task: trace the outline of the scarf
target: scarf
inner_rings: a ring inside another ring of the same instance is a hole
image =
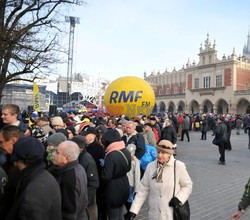
[[[106,155],[113,151],[117,150],[121,150],[125,148],[125,145],[123,141],[119,141],[111,143],[106,149],[105,152],[106,153],[105,156],[108,156]]]
[[[159,164],[161,163],[157,162],[157,169],[154,173],[152,177],[152,179],[156,179],[156,182],[162,182],[162,178],[163,172],[164,167],[166,167],[168,163],[168,162],[163,163],[165,164]]]

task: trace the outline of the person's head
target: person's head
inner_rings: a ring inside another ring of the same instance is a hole
[[[47,148],[48,150],[58,147],[59,144],[67,140],[66,136],[63,133],[59,132],[60,133],[55,133],[49,136],[47,142],[48,147]]]
[[[18,120],[18,116],[20,112],[20,110],[19,106],[18,106],[14,104],[7,104],[3,106],[2,111],[2,116],[1,116],[3,120],[4,123],[7,124],[15,124]]]
[[[83,137],[84,135],[86,139],[86,143],[89,144],[90,144],[96,140],[97,132],[95,128],[93,127],[88,127],[86,131],[83,132]]]
[[[54,117],[52,120],[52,125],[55,130],[58,129],[63,129],[64,127],[64,123],[61,117],[57,116],[58,117]]]
[[[49,121],[48,117],[44,116],[39,118],[38,118],[36,122],[36,125],[39,126],[49,125]]]
[[[117,122],[115,118],[110,118],[108,121],[108,127],[113,129],[116,128],[116,124]]]
[[[172,156],[174,152],[173,148],[173,144],[170,141],[166,140],[161,140],[157,145],[156,147],[157,151],[157,158],[158,162],[162,164],[168,162],[171,156]]]
[[[76,131],[74,127],[73,126],[69,126],[67,127],[66,128],[66,129],[68,133],[68,138],[69,140],[73,138],[76,134]]]
[[[136,126],[134,122],[132,121],[128,121],[126,125],[126,133],[130,135],[130,134],[134,133]]]
[[[121,141],[121,137],[119,133],[116,129],[108,129],[104,134],[101,139],[101,141],[104,147],[106,148],[112,143],[116,142]]]
[[[151,116],[150,119],[150,123],[153,125],[157,124],[155,123],[157,122],[155,117],[153,116]]]
[[[22,170],[31,164],[32,164],[38,161],[38,160],[42,162],[45,152],[45,148],[43,144],[40,141],[33,137],[22,137],[17,140],[18,141],[14,144],[12,156],[12,160],[14,161],[14,165],[20,170]]]
[[[123,119],[121,119],[118,124],[119,124],[118,127],[118,128],[122,130],[123,133],[127,132],[126,131],[126,125],[128,121]]]
[[[4,150],[6,154],[12,154],[13,150],[13,145],[18,139],[24,135],[22,130],[17,126],[11,125],[5,125],[0,131],[0,147]]]
[[[165,122],[165,124],[167,127],[171,125],[171,121],[168,119],[166,119]]]
[[[151,130],[152,132],[152,124],[150,123],[145,123],[144,126],[145,131],[147,132]]]
[[[75,136],[70,140],[76,143],[80,149],[81,153],[82,151],[86,151],[86,138],[80,135],[77,135]]]
[[[59,145],[55,152],[53,153],[54,157],[53,163],[54,165],[62,167],[73,161],[77,160],[80,153],[79,147],[78,146],[75,142],[71,141],[65,141],[60,144]]]

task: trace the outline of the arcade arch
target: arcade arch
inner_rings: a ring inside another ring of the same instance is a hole
[[[208,99],[206,99],[202,102],[201,106],[203,107],[203,113],[213,113],[213,106],[212,102]]]
[[[166,106],[164,102],[162,100],[159,104],[159,112],[162,113],[166,112]]]
[[[197,101],[196,100],[192,100],[192,102],[191,100],[189,105],[190,107],[190,111],[192,114],[196,114],[199,113],[199,105]]]
[[[180,113],[184,112],[185,108],[185,104],[184,101],[180,100],[177,105],[177,109],[178,107],[177,112]]]
[[[175,105],[171,100],[168,104],[168,110],[169,114],[170,112],[174,113],[175,111]]]
[[[217,114],[224,114],[228,113],[228,107],[229,107],[227,102],[223,99],[219,99],[219,101],[218,99],[215,105],[216,108],[217,106]]]
[[[236,111],[239,115],[240,114],[250,113],[250,103],[247,99],[243,98],[239,99],[236,103]]]

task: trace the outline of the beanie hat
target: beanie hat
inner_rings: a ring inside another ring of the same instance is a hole
[[[18,139],[18,140],[13,146],[13,150],[12,157],[13,161],[22,160],[24,160],[34,158],[38,158],[42,159],[44,156],[45,152],[45,148],[43,144],[37,139],[33,137],[22,137]]]
[[[62,118],[58,116],[57,116],[53,118],[52,125],[53,126],[59,125],[60,126],[64,126],[64,124]]]
[[[69,126],[65,128],[67,129],[65,130],[70,130],[72,133],[74,137],[76,135],[76,131],[74,127],[73,126]]]
[[[68,140],[67,139],[63,133],[59,132],[60,133],[51,134],[53,135],[49,136],[47,141],[48,145],[56,147],[58,147],[58,145],[64,141]]]
[[[56,134],[57,133],[61,133],[65,135],[66,139],[68,139],[68,131],[65,129],[55,129]]]
[[[88,136],[86,135],[91,134],[97,135],[97,132],[95,128],[93,127],[88,127],[87,129],[82,132],[83,137],[84,136]]]
[[[142,133],[143,131],[143,130],[142,126],[136,126],[136,129],[135,129],[138,133]]]
[[[172,155],[174,153],[173,146],[173,145],[170,141],[166,140],[162,140],[157,144],[156,148],[158,151],[162,151],[164,152]]]
[[[150,123],[145,123],[144,126],[148,126],[152,128],[153,128],[153,125]]]
[[[121,141],[121,137],[119,133],[116,129],[107,129],[107,130],[104,134],[101,139],[102,144],[107,148],[110,144],[114,142]]]
[[[70,140],[76,143],[79,147],[81,149],[85,149],[86,145],[86,141],[85,137],[84,137],[80,135],[77,135],[75,136]]]
[[[107,127],[103,125],[99,125],[96,129],[97,133],[99,134],[103,134],[107,131]]]

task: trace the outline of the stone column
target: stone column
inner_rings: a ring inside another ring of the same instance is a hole
[[[218,107],[214,106],[213,107],[213,113],[216,114],[217,114]]]
[[[200,106],[199,109],[200,114],[201,114],[205,111],[204,110],[203,106]]]

